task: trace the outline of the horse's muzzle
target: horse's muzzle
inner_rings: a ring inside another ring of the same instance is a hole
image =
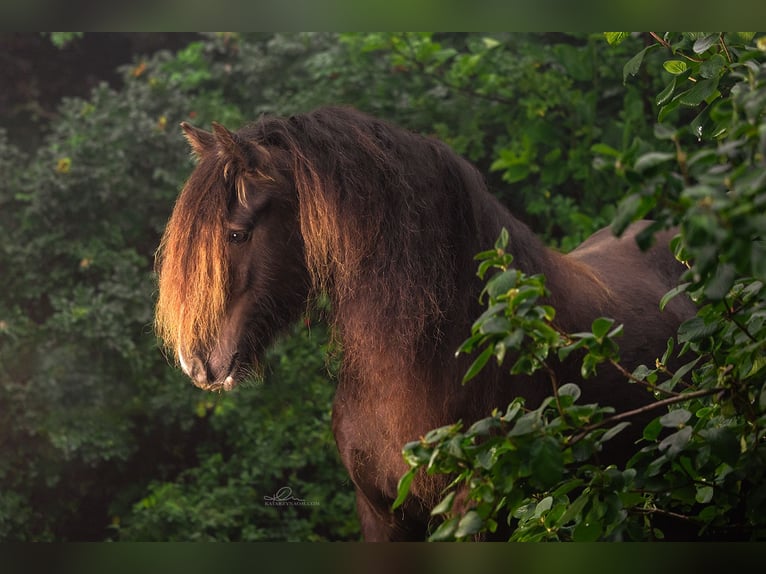
[[[238,361],[238,353],[234,353],[231,357],[226,368],[222,370],[224,376],[216,376],[211,367],[210,362],[206,363],[196,355],[187,360],[183,355],[179,348],[178,355],[180,364],[183,371],[191,378],[194,385],[206,391],[230,391],[236,386],[237,382],[234,377],[234,374],[237,369]]]

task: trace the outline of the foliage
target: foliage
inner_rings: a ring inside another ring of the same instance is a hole
[[[725,388],[724,398],[677,405],[692,414],[686,421],[662,420],[694,431],[675,457],[664,459],[652,480],[677,480],[683,469],[709,481],[711,464],[721,468],[718,482],[698,483],[703,501],[713,488],[709,524],[728,521],[743,500],[755,503],[759,473],[755,445],[728,459],[729,430],[757,445],[761,410],[763,245],[751,238],[762,237],[763,57],[751,44],[759,38],[667,36],[647,46],[641,37],[626,34],[616,47],[591,34],[357,33],[209,34],[176,53],[161,52],[121,68],[122,87],[99,86],[87,99],[65,99],[40,148],[25,156],[0,131],[0,272],[4,287],[0,295],[0,540],[233,540],[354,539],[357,535],[349,485],[332,446],[327,419],[333,387],[325,366],[326,337],[321,328],[299,328],[271,354],[264,384],[213,397],[193,388],[158,350],[152,332],[153,254],[176,195],[193,164],[176,124],[185,120],[207,128],[214,119],[234,129],[263,113],[294,114],[325,103],[350,104],[410,128],[442,138],[486,173],[491,190],[551,243],[568,250],[595,229],[614,219],[617,226],[649,212],[663,225],[680,222],[684,235],[678,251],[693,263],[683,288],[700,302],[700,318],[686,326],[680,343],[688,369],[673,381],[671,392]],[[568,453],[554,454],[553,444],[576,429],[560,412],[580,413],[586,425],[600,424],[611,415],[599,407],[577,404],[575,388],[562,385],[555,400],[534,415],[524,411],[495,413],[485,428],[531,425],[535,429],[517,436],[528,455],[516,474],[514,496],[530,493],[519,540],[538,537],[540,518],[562,524],[555,535],[564,540],[595,515],[610,537],[638,537],[639,517],[650,521],[658,508],[686,513],[678,496],[640,492],[642,458],[630,469],[574,468]],[[609,332],[618,327],[602,321],[577,341],[549,327],[553,311],[535,302],[545,289],[543,278],[521,276],[495,251],[482,264],[501,267],[484,295],[492,302],[512,280],[519,296],[480,321],[470,343],[483,361],[505,359],[529,347],[529,360],[513,367],[521,372],[542,365],[568,345],[588,347],[594,362],[615,359]],[[450,534],[463,536],[484,527],[502,500],[504,482],[486,482],[499,496]],[[262,503],[283,486],[320,505],[277,510]],[[610,433],[605,424],[570,445],[571,458],[583,457]],[[464,442],[465,464],[472,464],[471,433],[452,426],[422,448],[434,448],[442,438]],[[659,387],[674,376],[651,364],[633,376]],[[707,455],[704,430],[729,428]],[[640,457],[657,460],[671,448],[654,441]],[[561,471],[561,480],[584,481],[567,493],[550,485]],[[619,522],[640,494],[647,509]],[[76,41],[80,33],[51,33],[52,41]],[[583,525],[575,539],[602,536]]]
[[[764,201],[766,134],[766,67],[763,38],[742,34],[653,34],[654,41],[624,65],[626,82],[646,65],[664,70],[667,84],[655,98],[657,118],[653,139],[635,137],[619,150],[601,142],[592,145],[599,167],[617,173],[627,191],[611,224],[618,234],[634,219],[650,215],[657,221],[639,240],[647,246],[656,230],[679,224],[676,254],[689,265],[682,284],[667,294],[662,303],[685,292],[698,304],[699,312],[679,328],[676,345],[671,341],[664,356],[625,375],[626,379],[655,389],[657,417],[647,426],[634,455],[624,468],[596,466],[590,459],[604,442],[614,437],[637,412],[611,414],[608,408],[578,404],[579,390],[574,384],[561,385],[551,376],[552,394],[537,410],[526,409],[521,399],[464,430],[459,423],[436,430],[405,447],[405,457],[412,467],[407,476],[420,471],[455,475],[452,485],[432,514],[445,517],[431,539],[463,539],[494,529],[503,515],[512,527],[511,540],[645,540],[672,536],[743,540],[764,539],[766,384],[764,303],[766,271]],[[480,274],[495,266],[501,270],[487,282],[488,309],[478,320],[462,351],[483,347],[467,379],[494,355],[502,363],[509,349],[515,350],[511,374],[549,368],[555,350],[561,359],[575,348],[584,349],[583,375],[588,377],[603,360],[618,365],[618,327],[610,319],[597,319],[590,333],[562,334],[551,323],[554,311],[535,302],[544,292],[543,282],[512,269],[501,238],[495,251],[481,254]],[[457,490],[465,488],[473,505],[465,514],[450,515]],[[675,355],[683,365],[672,373],[666,364]],[[407,480],[402,480],[399,501],[405,496]]]
[[[193,396],[182,392],[181,379],[169,370],[151,335],[152,254],[187,161],[180,137],[160,128],[159,118],[169,109],[187,105],[178,95],[150,93],[141,85],[133,85],[122,95],[101,85],[88,101],[63,101],[60,120],[52,127],[46,143],[33,157],[14,166],[16,181],[1,191],[10,213],[4,245],[6,270],[0,312],[6,323],[0,353],[3,362],[1,393],[4,452],[0,492],[15,499],[33,517],[24,529],[12,528],[12,513],[0,515],[0,538],[9,539],[99,538],[107,522],[86,524],[87,511],[115,494],[107,489],[121,488],[156,464],[161,474],[165,463],[185,458],[180,436],[194,428]],[[141,452],[145,420],[154,420],[154,435],[177,441],[147,455]]]
[[[522,215],[538,233],[567,251],[609,221],[620,193],[611,179],[592,167],[591,145],[598,141],[619,145],[631,134],[647,135],[641,104],[642,91],[634,86],[622,87],[622,77],[614,64],[637,40],[631,39],[614,54],[597,35],[380,33],[342,36],[345,43],[359,51],[365,65],[393,78],[387,82],[370,82],[365,107],[375,113],[399,120],[402,124],[442,139],[488,174],[490,187],[514,211]]]
[[[47,33],[50,37],[51,42],[58,48],[62,49],[66,47],[71,43],[82,37],[83,32],[51,32]]]
[[[280,343],[270,353],[271,370],[258,386],[247,385],[229,393],[212,396],[199,404],[199,415],[207,419],[213,439],[201,449],[199,465],[185,470],[172,482],[155,481],[118,528],[119,540],[216,541],[310,541],[358,539],[353,491],[338,459],[337,449],[330,431],[330,407],[334,386],[328,382],[328,366],[324,358],[327,339],[323,328],[300,325],[291,337]],[[285,488],[291,489],[291,497],[285,496],[284,505],[271,505],[268,500]]]
[[[0,460],[0,540],[99,540],[120,534],[107,527],[124,522],[150,483],[171,482],[186,469],[210,467],[209,454],[221,440],[221,429],[198,407],[209,399],[190,384],[159,351],[151,329],[154,293],[153,254],[179,188],[192,167],[186,142],[176,127],[181,120],[240,122],[251,114],[225,95],[227,69],[216,62],[225,46],[225,37],[213,36],[209,42],[193,44],[176,56],[165,52],[123,68],[124,86],[117,90],[101,84],[87,100],[65,99],[44,143],[32,156],[26,157],[0,136],[0,167],[5,178],[0,191],[0,265],[4,284],[0,301],[0,429],[3,456]],[[317,515],[317,531],[327,538],[353,537],[353,518],[341,492],[335,497],[341,465],[308,428],[295,434],[316,449],[314,462],[323,467],[311,492],[327,502]],[[293,422],[317,417],[311,402],[297,401]],[[302,357],[281,371],[285,378],[303,372]],[[344,517],[332,525],[322,513],[336,510]],[[283,445],[273,435],[272,458],[279,459]],[[230,420],[254,414],[244,409],[231,409]],[[156,533],[172,539],[192,534],[167,530]],[[279,538],[281,530],[264,528],[263,537]],[[250,445],[231,441],[246,452]],[[288,459],[303,466],[308,459]]]

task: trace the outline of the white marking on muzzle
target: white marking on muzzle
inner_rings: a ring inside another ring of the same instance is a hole
[[[184,358],[180,344],[177,349],[177,353],[180,365],[183,371],[186,375],[190,377],[192,376],[191,372],[191,368]]]
[[[181,327],[179,322],[178,337],[177,354],[180,365],[183,371],[187,376],[191,377],[191,368],[184,358],[180,341],[181,341]],[[180,312],[181,317],[183,317],[185,307],[182,303],[181,307]]]

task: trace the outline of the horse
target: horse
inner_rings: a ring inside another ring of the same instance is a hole
[[[436,138],[420,135],[347,106],[331,106],[288,117],[266,116],[234,132],[213,121],[211,132],[184,123],[180,125],[197,162],[177,199],[156,254],[158,293],[155,317],[158,336],[196,386],[212,391],[228,390],[262,366],[263,354],[276,337],[301,317],[319,294],[331,302],[330,327],[342,347],[343,359],[333,403],[332,428],[341,459],[353,483],[362,535],[366,541],[423,540],[429,532],[430,510],[439,500],[449,478],[417,475],[404,504],[392,512],[399,479],[408,469],[402,455],[402,446],[432,429],[461,420],[468,425],[521,395],[532,408],[552,391],[542,375],[510,377],[501,367],[490,363],[471,384],[460,384],[472,357],[454,355],[482,310],[478,299],[483,286],[476,273],[475,253],[491,248],[504,227],[515,267],[528,274],[544,273],[550,294],[547,301],[557,309],[556,325],[567,332],[588,330],[595,317],[608,316],[625,326],[619,354],[627,368],[659,358],[681,322],[695,313],[690,301],[678,296],[660,312],[658,301],[676,284],[684,268],[667,248],[674,231],[658,232],[649,250],[639,250],[634,237],[650,223],[637,221],[619,238],[604,228],[567,255],[551,249],[491,194],[480,171]],[[582,380],[577,362],[569,360],[554,366],[559,381],[580,383],[583,401],[610,405],[619,410],[636,408],[653,400],[648,391],[604,367],[595,379]],[[618,445],[605,459],[626,459],[641,427],[635,432],[624,431],[609,443]]]

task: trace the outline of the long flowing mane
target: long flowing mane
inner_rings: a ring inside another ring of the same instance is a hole
[[[267,118],[239,132],[242,137],[284,150],[293,163],[289,168],[295,181],[307,265],[317,288],[332,291],[337,316],[345,318],[346,328],[351,328],[351,315],[355,315],[353,330],[366,331],[369,338],[383,338],[388,349],[393,343],[399,353],[422,349],[424,343],[436,348],[443,333],[446,311],[464,303],[465,283],[475,281],[472,259],[484,238],[500,230],[479,208],[476,195],[465,190],[485,190],[484,180],[477,170],[441,141],[409,132],[350,108],[334,107],[291,118]],[[519,257],[539,243],[534,236],[524,234]],[[363,305],[363,314],[353,311]]]

